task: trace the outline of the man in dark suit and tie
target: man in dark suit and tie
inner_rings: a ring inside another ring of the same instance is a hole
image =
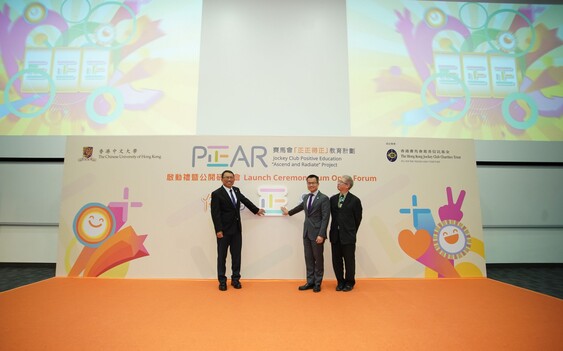
[[[211,214],[217,239],[217,249],[218,253],[217,266],[219,285],[219,290],[223,291],[227,290],[226,263],[227,252],[230,246],[232,265],[231,285],[236,289],[240,289],[242,286],[240,282],[241,253],[242,245],[242,227],[240,215],[240,204],[242,203],[253,213],[259,215],[264,215],[265,211],[257,207],[240,192],[239,188],[233,186],[235,179],[234,173],[229,170],[225,170],[221,175],[223,186],[212,192],[211,197]]]
[[[324,246],[324,242],[327,236],[327,231],[330,214],[330,207],[329,198],[318,190],[319,184],[319,178],[315,175],[309,175],[307,178],[307,185],[309,193],[303,197],[301,203],[289,211],[284,207],[282,207],[283,214],[291,216],[304,210],[305,216],[303,231],[303,236],[304,252],[307,275],[307,280],[306,284],[299,287],[299,290],[306,290],[311,289],[315,292],[321,292],[321,285],[324,273],[324,259],[323,254]]]
[[[360,199],[348,191],[353,187],[353,178],[347,175],[343,175],[337,184],[338,194],[333,195],[330,199],[331,216],[332,218],[329,232],[332,251],[332,259],[333,267],[337,281],[336,291],[350,291],[354,288],[355,282],[355,260],[356,238],[358,229],[362,219],[362,205]]]

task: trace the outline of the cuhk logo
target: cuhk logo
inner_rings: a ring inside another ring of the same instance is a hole
[[[87,147],[83,147],[83,158],[86,159],[90,159],[92,157],[93,153],[93,147],[89,146]]]

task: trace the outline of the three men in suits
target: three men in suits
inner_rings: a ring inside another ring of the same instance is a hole
[[[240,282],[241,253],[242,247],[242,228],[240,212],[241,203],[245,205],[251,212],[257,215],[264,215],[264,209],[260,209],[256,206],[240,192],[239,188],[233,186],[235,179],[234,173],[230,170],[226,170],[220,175],[223,185],[211,193],[211,214],[217,239],[217,266],[219,285],[219,290],[223,291],[227,290],[226,263],[227,252],[230,247],[232,266],[231,285],[236,289],[240,289],[242,286]]]
[[[319,184],[319,178],[315,175],[309,175],[307,178],[307,185],[309,193],[303,197],[301,203],[289,211],[284,207],[282,207],[282,214],[291,216],[304,210],[305,216],[303,231],[303,240],[307,279],[306,284],[299,287],[299,290],[307,290],[311,289],[315,292],[321,292],[321,285],[324,273],[324,258],[323,254],[324,246],[324,242],[327,236],[327,230],[330,214],[330,207],[329,198],[318,190]]]
[[[355,282],[355,261],[356,239],[357,232],[362,219],[362,205],[360,199],[348,191],[353,187],[353,179],[347,175],[343,175],[337,184],[338,194],[333,195],[330,199],[330,206],[332,219],[329,232],[332,252],[332,259],[333,267],[337,281],[336,291],[350,291],[354,288]]]

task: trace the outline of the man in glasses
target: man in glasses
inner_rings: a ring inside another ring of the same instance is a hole
[[[355,261],[356,239],[358,229],[362,219],[362,205],[360,199],[356,196],[349,192],[354,183],[353,178],[347,175],[343,175],[337,183],[338,194],[333,195],[330,199],[331,217],[332,217],[329,234],[330,237],[333,267],[337,281],[337,285],[336,290],[347,292],[353,290],[355,283]]]
[[[295,207],[289,211],[284,207],[281,208],[283,214],[291,216],[304,210],[305,216],[303,231],[303,242],[307,276],[307,280],[306,284],[299,287],[299,290],[307,290],[311,289],[315,292],[321,292],[321,285],[324,273],[324,259],[323,254],[324,246],[324,242],[327,236],[327,230],[330,214],[330,207],[329,198],[318,190],[319,184],[319,177],[312,174],[307,177],[307,186],[309,193],[304,195],[301,202]]]

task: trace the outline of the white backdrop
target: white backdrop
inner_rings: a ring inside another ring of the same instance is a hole
[[[362,199],[365,215],[358,234],[357,253],[357,277],[431,277],[435,274],[425,268],[429,265],[446,276],[484,276],[485,270],[482,228],[472,140],[293,137],[180,137],[70,137],[67,146],[62,197],[57,276],[67,276],[73,266],[87,268],[71,275],[89,275],[115,265],[106,275],[119,277],[184,278],[214,278],[216,274],[216,241],[209,210],[209,193],[221,186],[220,173],[225,169],[232,169],[239,176],[236,184],[248,198],[267,211],[268,217],[258,217],[243,209],[243,260],[242,273],[244,278],[303,278],[305,272],[302,243],[303,213],[287,218],[278,214],[280,206],[294,207],[306,189],[306,175],[313,173],[321,177],[320,191],[330,196],[336,193],[336,183],[339,176],[347,173],[356,179],[352,192]],[[472,238],[458,258],[448,260],[440,256],[432,243],[424,247],[443,216],[439,209],[448,204],[447,187],[452,189],[454,203],[463,190],[466,197],[458,204],[463,213],[460,226]],[[110,208],[114,218],[106,216],[107,222],[118,224],[106,241],[103,235],[88,226],[85,218],[90,216],[97,221],[104,208]],[[332,277],[330,244],[325,243],[325,267],[328,278]],[[136,234],[118,243],[113,242],[130,227]],[[101,246],[89,248],[84,245],[85,238],[94,242],[101,242]],[[91,147],[93,152],[88,158],[82,154],[85,147]],[[420,233],[416,229],[426,229],[428,233]]]

